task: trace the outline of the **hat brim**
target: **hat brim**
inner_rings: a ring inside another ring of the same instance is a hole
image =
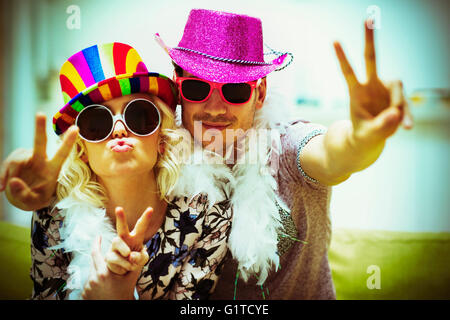
[[[210,81],[224,83],[238,83],[256,80],[264,77],[270,73],[281,67],[284,61],[285,55],[280,57],[269,64],[263,65],[255,65],[221,61],[204,56],[197,53],[190,52],[173,48],[166,48],[169,55],[175,63],[185,70],[198,77]]]
[[[167,104],[171,110],[175,112],[177,102],[177,88],[175,83],[170,79],[163,75],[156,73],[142,72],[144,73],[138,73],[122,75],[104,80],[85,89],[75,96],[54,115],[53,120],[53,128],[57,135],[64,133],[70,126],[74,124],[79,112],[89,105],[102,103],[109,100],[134,93],[148,93],[157,96]]]

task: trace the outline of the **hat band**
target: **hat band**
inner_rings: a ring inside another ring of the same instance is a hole
[[[198,54],[214,60],[233,63],[247,64],[256,65],[272,65],[272,63],[269,63],[257,61],[252,61],[235,59],[216,57],[218,56],[213,56],[202,52],[187,48],[181,47],[175,47],[172,49],[176,49],[190,52]]]

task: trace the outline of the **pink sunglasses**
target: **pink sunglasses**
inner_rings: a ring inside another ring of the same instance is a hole
[[[241,105],[246,103],[251,99],[253,92],[257,85],[257,80],[243,83],[219,83],[197,78],[185,77],[177,77],[176,82],[180,89],[181,95],[185,100],[196,103],[201,103],[209,99],[212,93],[213,89],[219,89],[220,95],[224,102],[234,105]]]

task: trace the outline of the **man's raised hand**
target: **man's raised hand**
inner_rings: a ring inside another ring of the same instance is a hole
[[[374,31],[371,27],[371,23],[368,19],[365,23],[365,49],[364,53],[367,78],[367,83],[360,83],[357,78],[339,42],[334,43],[335,51],[348,86],[350,97],[350,113],[353,126],[353,136],[355,143],[368,146],[383,143],[385,139],[392,135],[402,122],[405,129],[410,129],[413,125],[412,115],[409,110],[407,102],[403,95],[403,86],[401,81],[394,81],[390,83],[384,83],[378,78],[376,60],[374,41]]]

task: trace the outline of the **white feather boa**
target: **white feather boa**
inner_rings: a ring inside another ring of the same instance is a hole
[[[244,160],[241,164],[239,158],[232,170],[234,179],[233,181],[231,202],[233,207],[233,220],[228,245],[233,256],[238,262],[239,272],[245,282],[252,275],[257,276],[257,285],[262,285],[272,269],[278,270],[279,266],[278,243],[278,234],[283,228],[278,207],[276,203],[288,212],[291,211],[277,195],[278,184],[275,178],[278,168],[279,161],[282,151],[280,137],[285,131],[284,125],[290,117],[291,111],[287,104],[283,102],[283,97],[272,91],[272,96],[267,98],[263,108],[256,110],[253,127],[254,131],[246,135],[243,145],[244,151]],[[252,160],[256,154],[256,162]],[[270,141],[264,140],[266,136]]]
[[[280,149],[279,142],[275,136],[272,142],[278,147],[260,148],[259,144],[252,144],[250,141],[259,137],[246,136],[244,145],[246,149],[241,158],[231,169],[227,166],[225,160],[203,149],[202,154],[193,154],[188,163],[183,169],[174,190],[175,194],[183,195],[196,194],[203,192],[207,192],[210,205],[223,199],[225,194],[231,201],[233,213],[232,227],[228,243],[230,251],[239,264],[239,271],[245,282],[251,274],[258,276],[258,284],[264,283],[272,267],[278,268],[279,262],[279,257],[277,253],[278,232],[282,227],[276,202],[285,207],[276,194],[277,184],[272,175],[274,168],[269,167],[270,161],[277,157]],[[203,156],[203,161],[198,165],[193,158]],[[257,161],[251,161],[250,155],[257,155]]]
[[[92,250],[92,246],[96,238],[101,234],[102,240],[101,250],[104,255],[108,249],[116,233],[109,218],[106,214],[106,210],[81,201],[71,197],[67,197],[59,202],[55,205],[60,211],[60,215],[64,218],[61,228],[59,229],[61,241],[59,245],[52,247],[52,249],[64,249],[64,251],[72,254],[72,258],[68,268],[69,277],[64,290],[70,290],[69,299],[73,300],[77,300],[81,299],[81,295],[85,284],[89,276],[93,264],[91,254]]]
[[[276,137],[272,137],[272,141],[277,147],[260,148],[260,144],[251,142],[251,137],[247,136],[245,143],[245,162],[235,164],[232,171],[234,176],[231,201],[233,208],[233,218],[231,231],[228,244],[233,257],[238,261],[238,268],[243,280],[247,281],[249,276],[254,275],[258,277],[258,286],[264,283],[273,267],[277,270],[279,266],[278,243],[278,234],[282,228],[279,212],[276,203],[283,204],[276,194],[277,183],[273,177],[270,166],[271,160],[275,158],[280,147]],[[249,162],[250,154],[257,154],[257,161]]]
[[[190,202],[196,195],[201,193],[206,194],[208,198],[209,208],[216,203],[224,200],[228,198],[230,184],[233,180],[233,176],[229,168],[223,164],[223,159],[216,154],[205,150],[200,149],[193,152],[185,159],[177,181],[170,194],[172,196],[187,196]]]
[[[239,159],[232,169],[232,174],[230,178],[226,171],[226,160],[221,166],[216,164],[214,168],[206,166],[191,167],[189,175],[194,180],[196,176],[201,174],[200,170],[216,170],[217,176],[227,177],[228,182],[225,188],[233,207],[233,218],[231,231],[228,244],[231,253],[238,263],[239,272],[245,282],[252,274],[258,278],[257,284],[260,285],[264,283],[273,267],[277,270],[279,266],[279,256],[277,252],[278,233],[283,228],[276,202],[289,213],[290,210],[277,195],[277,183],[274,178],[277,167],[272,165],[278,164],[281,149],[280,134],[284,133],[284,125],[290,117],[291,110],[286,104],[282,102],[281,97],[275,93],[267,99],[264,107],[256,112],[253,129],[263,129],[274,130],[270,144],[261,145],[259,137],[260,132],[256,131],[256,136],[246,135],[243,146],[245,152],[241,155],[244,160]],[[178,108],[177,124],[181,126],[181,112]],[[192,184],[187,181],[186,188],[193,188]],[[256,154],[256,161],[251,161],[253,158]],[[212,184],[205,181],[206,185]]]

